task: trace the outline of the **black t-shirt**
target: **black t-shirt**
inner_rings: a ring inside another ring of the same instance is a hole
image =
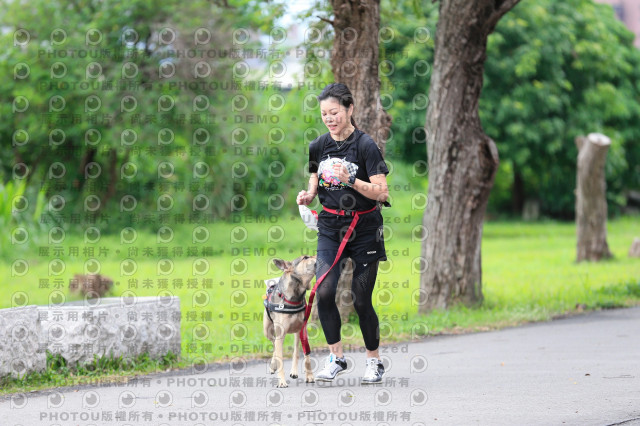
[[[381,152],[371,137],[358,128],[343,142],[336,142],[328,132],[314,139],[309,146],[309,173],[318,173],[319,182],[318,189],[319,202],[325,207],[338,210],[367,210],[373,208],[376,204],[376,200],[369,199],[354,189],[345,185],[333,177],[332,165],[335,161],[343,160],[350,173],[356,169],[356,178],[369,183],[369,176],[381,174],[387,175],[389,171],[383,159]]]

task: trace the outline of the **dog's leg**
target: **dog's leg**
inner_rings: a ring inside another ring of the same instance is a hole
[[[275,341],[273,341],[274,345],[274,352],[272,357],[271,360],[269,369],[271,374],[274,374],[277,370],[278,363],[276,359],[275,346]]]
[[[274,346],[275,338],[275,328],[274,323],[270,320],[265,309],[263,316],[263,327],[264,335],[271,341],[273,348],[273,354],[269,366],[269,373],[274,374],[277,369],[277,363],[275,357],[275,344]]]
[[[299,333],[295,333],[294,344],[294,359],[295,373],[292,367],[292,372],[291,377],[294,377],[293,374],[294,374],[296,379],[298,376],[298,361],[299,355],[298,351],[301,347],[302,344],[299,335]],[[310,355],[304,355],[305,383],[314,383],[315,381],[311,367]]]
[[[286,334],[283,327],[279,324],[275,323],[275,328],[274,353],[274,358],[276,362],[277,371],[279,379],[278,387],[288,387],[284,374],[283,351],[284,337],[285,339]]]
[[[305,381],[307,383],[314,383],[315,381],[313,373],[311,367],[310,355],[306,355],[304,356],[305,376],[306,376]]]
[[[293,333],[294,335],[294,343],[293,350],[292,365],[290,375],[291,378],[298,378],[298,367],[299,355],[300,341],[299,334],[297,333]]]

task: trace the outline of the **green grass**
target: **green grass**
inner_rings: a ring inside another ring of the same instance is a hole
[[[93,361],[76,366],[69,366],[64,358],[58,354],[53,354],[47,351],[46,358],[46,369],[42,372],[33,372],[19,378],[8,376],[0,378],[0,394],[12,393],[20,391],[29,391],[54,387],[104,383],[128,380],[133,374],[148,373],[167,370],[178,365],[178,359],[175,354],[169,353],[159,359],[150,359],[147,354],[142,354],[132,359],[124,359],[120,357],[107,356],[99,358],[95,357]]]
[[[168,243],[158,243],[156,234],[140,233],[133,244],[121,244],[120,235],[103,235],[97,243],[84,243],[82,229],[68,233],[61,244],[48,244],[46,235],[32,235],[37,244],[30,248],[1,248],[0,275],[8,278],[0,288],[0,308],[12,307],[13,295],[21,292],[27,295],[29,304],[48,304],[52,294],[62,294],[70,300],[66,288],[73,273],[82,273],[85,262],[93,258],[100,262],[101,272],[113,278],[116,283],[111,295],[151,296],[169,292],[180,297],[182,313],[182,357],[175,365],[185,367],[194,359],[212,362],[237,358],[269,357],[271,348],[262,331],[264,279],[279,275],[270,265],[275,257],[290,259],[315,250],[315,233],[306,229],[293,209],[291,213],[279,212],[272,221],[239,216],[237,220],[203,225],[210,231],[209,241],[194,244],[191,233],[199,224],[173,226],[174,240]],[[426,191],[423,184],[397,171],[389,183],[404,182],[392,191],[392,208],[383,210],[387,228],[386,244],[389,261],[381,264],[373,300],[381,320],[381,344],[418,338],[428,334],[489,330],[586,310],[635,305],[640,301],[640,260],[627,258],[627,253],[634,236],[640,236],[640,221],[632,216],[608,222],[608,242],[614,255],[613,259],[597,263],[575,263],[575,227],[573,223],[504,221],[485,223],[482,252],[484,304],[474,309],[458,306],[424,315],[418,314],[416,293],[419,287],[419,272],[412,270],[412,261],[421,255],[420,241],[412,237],[414,227],[421,224],[423,208],[420,201],[412,200],[412,195]],[[343,326],[343,342],[352,348],[363,346],[361,334],[356,319]],[[311,348],[326,348],[319,324],[311,323],[309,329]],[[19,258],[29,261],[29,272],[23,276],[11,276],[11,263]],[[137,260],[137,272],[131,277],[120,275],[121,262],[128,258]],[[196,258],[205,258],[209,263],[209,271],[204,275],[193,275],[192,268]],[[172,274],[158,276],[158,261],[168,257],[174,261]],[[59,275],[49,275],[49,262],[55,257],[65,262],[65,270]],[[28,383],[16,382],[4,392],[14,392],[32,388],[38,379]],[[246,240],[232,243],[231,236],[239,227],[246,229]],[[208,304],[200,306],[193,296],[203,290],[211,297]],[[209,337],[201,341],[193,332],[208,329]],[[239,258],[242,263],[243,271],[233,271],[233,265]],[[141,370],[121,372],[127,374],[150,371],[147,365]],[[282,241],[269,241],[270,237],[278,237],[283,234]],[[288,335],[285,346],[292,345],[293,337]],[[40,246],[50,252],[40,254]],[[93,247],[93,254],[85,250]]]

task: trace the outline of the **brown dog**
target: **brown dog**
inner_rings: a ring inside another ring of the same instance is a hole
[[[294,345],[292,367],[290,373],[291,378],[298,378],[298,366],[299,352],[301,345],[299,334],[303,324],[305,310],[300,308],[306,305],[305,299],[308,288],[315,273],[316,256],[301,256],[290,262],[279,259],[274,260],[275,265],[284,272],[279,281],[272,289],[267,292],[272,294],[265,302],[265,308],[263,321],[264,335],[274,343],[274,352],[270,364],[270,370],[271,374],[278,372],[279,380],[278,387],[288,387],[284,374],[283,357],[283,345],[286,334],[294,334]],[[309,355],[304,355],[306,382],[310,383],[314,382]]]
[[[109,277],[98,274],[91,274],[85,275],[79,274],[75,274],[73,279],[70,280],[69,289],[71,293],[75,293],[92,298],[98,298],[102,297],[110,290],[113,285],[113,281]]]

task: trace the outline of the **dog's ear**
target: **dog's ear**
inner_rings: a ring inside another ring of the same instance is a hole
[[[281,259],[273,259],[274,263],[280,270],[284,270],[289,268],[291,267],[291,263],[283,260]]]

